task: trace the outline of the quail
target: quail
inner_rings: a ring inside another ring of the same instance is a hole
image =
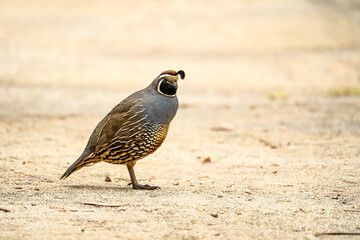
[[[169,70],[163,72],[147,87],[130,95],[117,105],[101,120],[93,131],[83,152],[79,158],[67,169],[60,179],[65,179],[74,172],[86,166],[90,166],[101,161],[114,164],[126,164],[131,180],[131,184],[134,189],[144,189],[151,190],[160,188],[156,186],[142,185],[138,184],[134,171],[134,166],[137,161],[147,156],[157,150],[165,139],[167,135],[170,123],[174,117],[178,109],[177,90],[179,77],[184,80],[185,74],[183,70],[177,71]]]

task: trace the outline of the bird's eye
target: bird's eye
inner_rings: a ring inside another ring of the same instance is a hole
[[[166,96],[170,96],[172,97],[176,95],[177,89],[177,84],[178,83],[174,82],[171,83],[164,79],[160,81],[158,85],[158,89],[157,89],[159,93]]]

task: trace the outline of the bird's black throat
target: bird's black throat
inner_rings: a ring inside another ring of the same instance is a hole
[[[165,80],[164,80],[160,82],[160,86],[159,88],[160,92],[166,95],[173,96],[176,94],[177,90],[177,84],[178,83],[174,82],[171,83]]]

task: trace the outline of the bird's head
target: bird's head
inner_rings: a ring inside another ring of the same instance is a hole
[[[162,95],[169,97],[175,97],[176,95],[177,90],[178,86],[177,83],[180,75],[181,80],[185,78],[185,74],[183,70],[179,70],[178,72],[172,70],[168,70],[163,72],[155,79],[153,83],[156,87],[157,92],[161,94]]]

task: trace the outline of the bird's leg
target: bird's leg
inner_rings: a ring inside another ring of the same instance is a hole
[[[132,185],[133,189],[138,189],[153,190],[158,189],[160,188],[156,186],[142,185],[138,184],[138,182],[137,182],[133,167],[135,165],[135,161],[134,163],[128,164],[127,163],[127,168],[129,172],[131,180],[131,182],[130,184]]]

